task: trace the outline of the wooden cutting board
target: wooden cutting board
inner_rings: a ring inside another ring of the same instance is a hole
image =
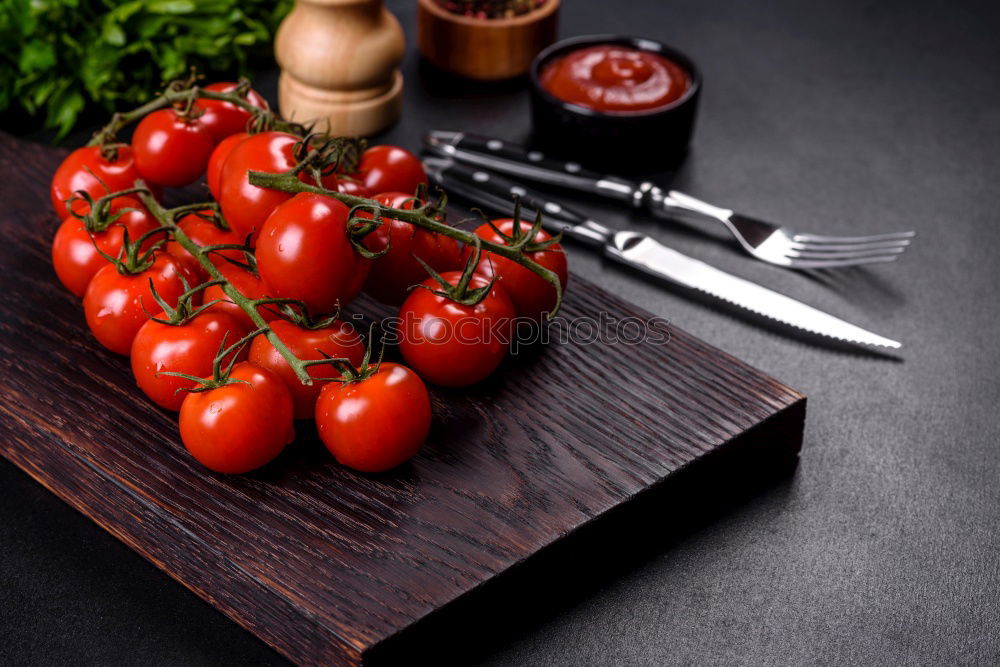
[[[434,425],[426,447],[412,463],[384,476],[358,475],[340,467],[325,453],[308,423],[298,428],[302,437],[273,464],[256,474],[231,478],[212,474],[190,459],[179,441],[174,416],[151,405],[135,387],[126,360],[104,351],[88,333],[78,300],[58,285],[49,261],[49,242],[57,225],[47,197],[49,178],[64,153],[0,135],[0,273],[0,453],[59,496],[224,613],[294,661],[306,664],[368,663],[409,645],[447,609],[457,609],[526,564],[587,527],[618,521],[620,507],[654,489],[677,488],[684,471],[739,455],[744,461],[794,458],[801,444],[806,398],[788,387],[670,325],[667,342],[634,344],[560,343],[522,353],[482,386],[460,391],[433,390]],[[648,314],[574,275],[563,312],[563,318],[651,318]],[[470,611],[484,625],[498,622],[488,606]],[[443,645],[429,648],[438,657]]]

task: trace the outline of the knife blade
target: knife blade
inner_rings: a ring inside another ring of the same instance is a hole
[[[529,220],[535,212],[543,212],[543,227],[553,233],[559,233],[589,246],[599,248],[612,260],[655,277],[701,292],[756,314],[813,334],[853,344],[892,348],[901,348],[901,343],[876,334],[782,294],[721,270],[666,246],[650,237],[636,232],[614,230],[542,194],[530,191],[517,183],[488,171],[460,164],[449,158],[429,157],[424,159],[424,167],[430,177],[449,193],[507,215],[513,214],[515,196],[521,199],[523,216]]]

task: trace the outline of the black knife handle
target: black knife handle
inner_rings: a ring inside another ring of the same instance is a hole
[[[611,231],[580,213],[543,194],[526,189],[518,183],[503,176],[482,169],[448,160],[430,158],[425,161],[429,175],[450,195],[455,195],[474,204],[503,215],[513,216],[516,198],[521,198],[521,218],[529,222],[533,221],[537,212],[541,212],[543,216],[543,227],[553,233],[563,232],[579,241],[603,245]]]
[[[555,160],[548,157],[540,151],[527,149],[523,146],[498,139],[463,133],[453,145],[455,152],[454,157],[459,160],[516,177],[586,192],[622,201],[633,201],[638,185],[624,179],[600,174],[586,169],[576,162]]]
[[[571,209],[543,194],[528,189],[516,181],[499,174],[472,166],[453,162],[450,166],[443,169],[441,174],[447,179],[460,182],[476,189],[481,193],[490,195],[494,198],[511,203],[505,213],[512,212],[515,198],[520,198],[525,218],[529,218],[527,212],[541,212],[545,215],[574,224],[582,224],[588,218],[578,211]]]

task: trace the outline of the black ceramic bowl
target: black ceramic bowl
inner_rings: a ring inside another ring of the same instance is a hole
[[[676,164],[685,153],[693,132],[697,105],[701,89],[701,77],[693,62],[684,54],[657,41],[634,37],[610,35],[595,35],[572,38],[558,42],[542,51],[535,59],[530,70],[532,119],[535,141],[584,162],[601,161],[623,166],[627,163],[640,163],[646,166]],[[691,83],[682,97],[665,106],[651,110],[622,112],[603,112],[563,101],[549,93],[540,84],[541,69],[550,61],[578,49],[605,44],[621,45],[659,54],[677,64],[689,74]]]

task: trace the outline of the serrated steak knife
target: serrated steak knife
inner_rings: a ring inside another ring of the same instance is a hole
[[[448,158],[429,157],[424,159],[425,171],[447,192],[505,215],[513,214],[514,196],[521,197],[525,218],[531,220],[535,211],[542,211],[544,219],[543,226],[552,233],[561,232],[571,239],[602,250],[610,258],[622,264],[685,287],[700,291],[754,313],[810,333],[850,343],[891,348],[902,347],[899,342],[875,334],[789,297],[728,273],[676,251],[643,234],[630,231],[615,231],[541,194],[530,191],[517,183],[487,171],[459,164]]]

